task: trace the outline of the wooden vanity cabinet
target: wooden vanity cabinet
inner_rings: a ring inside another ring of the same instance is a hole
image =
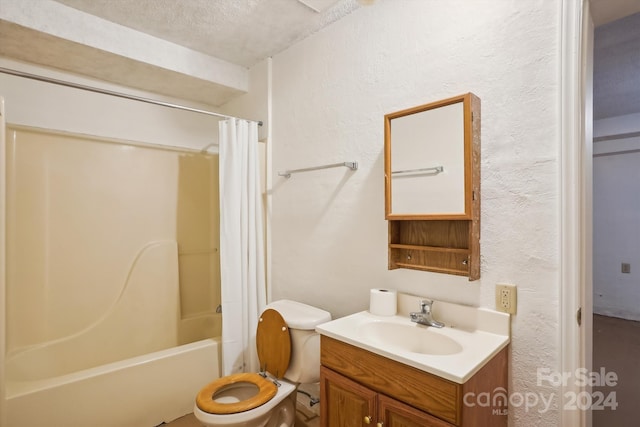
[[[414,408],[401,402],[381,394],[378,397],[378,418],[383,426],[392,427],[453,427],[453,425]]]
[[[376,414],[376,403],[377,393],[343,376],[324,367],[321,367],[321,422],[322,426],[348,427],[364,425],[366,417],[374,417]]]
[[[453,382],[329,337],[321,336],[321,427],[353,427],[371,425],[378,427],[507,427],[507,408],[475,404],[477,394],[486,393],[493,397],[497,393],[507,396],[507,348],[502,350],[464,384],[458,384]]]
[[[368,425],[391,427],[455,427],[450,424],[392,398],[376,392],[361,385],[356,382],[325,367],[321,367],[321,399],[323,403],[321,407],[321,425],[328,427],[348,427]]]

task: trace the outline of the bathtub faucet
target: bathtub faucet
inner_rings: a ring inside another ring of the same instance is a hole
[[[413,322],[424,325],[431,326],[438,328],[443,328],[444,324],[433,319],[432,314],[432,308],[433,300],[424,299],[420,301],[420,312],[410,312],[410,320]]]

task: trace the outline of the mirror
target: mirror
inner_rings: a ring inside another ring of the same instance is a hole
[[[474,193],[473,187],[473,149],[472,102],[479,99],[470,93],[463,95],[385,115],[385,209],[386,219],[471,219]]]

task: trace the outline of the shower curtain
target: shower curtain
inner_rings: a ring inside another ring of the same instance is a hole
[[[219,123],[220,144],[219,148],[220,216],[220,243],[221,291],[223,312],[222,331],[222,370],[224,375],[242,372],[256,372],[259,367],[255,344],[255,335],[258,318],[266,304],[264,244],[262,217],[262,200],[259,177],[257,123],[231,118]]]

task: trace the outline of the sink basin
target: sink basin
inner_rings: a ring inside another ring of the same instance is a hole
[[[508,314],[486,309],[460,305],[438,301],[437,319],[446,324],[442,329],[421,325],[411,322],[408,313],[410,309],[419,306],[420,298],[411,295],[399,294],[398,299],[399,314],[394,316],[377,316],[365,311],[356,313],[316,326],[316,330],[325,338],[338,340],[392,360],[438,376],[458,384],[464,384],[496,354],[509,344],[510,338],[510,319]]]
[[[359,326],[358,332],[362,337],[371,341],[390,350],[398,350],[421,354],[436,355],[451,355],[461,352],[463,348],[460,343],[451,338],[440,333],[430,327],[414,324],[403,324],[381,321],[366,323]]]

